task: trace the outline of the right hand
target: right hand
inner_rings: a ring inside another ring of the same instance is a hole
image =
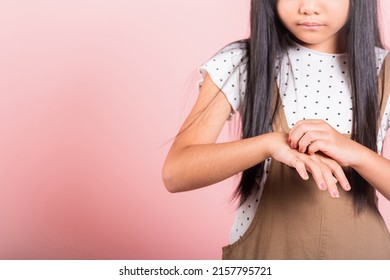
[[[328,191],[332,197],[337,198],[340,196],[338,190],[337,183],[339,183],[345,191],[349,191],[351,189],[342,167],[334,160],[321,153],[316,153],[312,155],[301,153],[297,150],[291,148],[288,142],[288,134],[281,132],[274,132],[274,139],[273,144],[270,149],[270,154],[272,158],[281,162],[295,169],[304,181],[309,179],[308,171],[311,173],[319,189]]]

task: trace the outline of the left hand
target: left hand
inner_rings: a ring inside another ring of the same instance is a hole
[[[296,124],[291,130],[289,134],[289,139],[290,147],[297,150],[302,153],[306,152],[310,155],[320,151],[336,161],[342,166],[351,166],[355,161],[358,155],[357,150],[359,148],[359,144],[340,133],[323,120],[303,120],[296,123]]]
[[[320,152],[312,155],[308,155],[304,153],[300,153],[297,149],[292,149],[287,141],[288,135],[282,132],[274,132],[270,134],[274,137],[268,146],[270,155],[273,159],[281,162],[295,169],[303,180],[308,180],[309,176],[307,172],[310,172],[315,182],[319,189],[328,191],[333,198],[339,198],[339,193],[337,183],[347,192],[351,189],[348,181],[341,166],[334,160]]]

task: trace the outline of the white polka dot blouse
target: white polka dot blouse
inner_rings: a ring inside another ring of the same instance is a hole
[[[291,129],[297,121],[307,119],[320,119],[324,120],[341,133],[350,134],[352,129],[352,100],[348,72],[346,54],[331,54],[318,52],[296,44],[288,49],[287,54],[283,57],[279,68],[279,60],[276,64],[277,82],[288,125]],[[199,68],[202,78],[199,83],[200,87],[207,72],[213,81],[222,91],[231,105],[232,110],[231,114],[240,111],[245,93],[247,77],[245,51],[244,46],[240,43],[232,43],[224,48]],[[230,243],[235,242],[245,233],[253,218],[259,202],[271,160],[269,158],[265,163],[265,173],[260,184],[260,188],[238,209],[235,220],[231,229]],[[377,138],[378,151],[382,150],[383,140],[390,123],[389,115],[390,111],[389,99]],[[376,48],[377,68],[378,74],[387,53],[384,49]]]

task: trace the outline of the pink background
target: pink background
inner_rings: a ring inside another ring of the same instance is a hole
[[[172,140],[196,96],[197,67],[226,43],[248,36],[249,0],[201,0],[193,1],[171,0],[166,1],[150,0],[78,0],[58,1],[0,0],[0,9],[0,259],[220,259],[222,245],[227,244],[235,207],[229,200],[235,182],[231,179],[206,189],[173,195],[166,191],[161,180],[161,167]],[[382,11],[390,10],[390,1],[383,1]],[[383,211],[389,222],[389,202]],[[389,35],[390,22],[385,22],[385,29]]]

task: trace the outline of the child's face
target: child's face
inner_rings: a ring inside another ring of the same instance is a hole
[[[343,52],[341,40],[343,35],[341,30],[345,25],[348,19],[349,9],[349,4],[350,0],[277,0],[277,9],[279,17],[284,26],[305,46],[321,52],[334,53]]]

